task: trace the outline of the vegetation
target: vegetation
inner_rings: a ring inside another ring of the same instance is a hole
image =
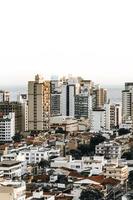
[[[14,142],[21,142],[23,138],[23,137],[20,133],[16,133],[12,138]]]
[[[129,129],[122,128],[118,130],[119,137],[120,136],[125,135],[131,132],[130,131]]]
[[[102,200],[103,199],[103,195],[99,190],[91,188],[86,189],[88,190],[82,190],[80,198],[80,200]]]

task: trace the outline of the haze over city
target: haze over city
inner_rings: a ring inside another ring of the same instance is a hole
[[[86,0],[82,1],[76,0],[67,0],[69,1],[55,0],[44,1],[26,0],[20,1],[16,0],[10,1],[0,1],[0,25],[1,29],[0,34],[0,65],[1,69],[0,78],[0,85],[26,85],[27,81],[33,78],[36,73],[42,73],[46,79],[49,79],[51,75],[56,74],[60,76],[69,74],[73,74],[75,76],[82,76],[86,79],[91,79],[99,83],[107,85],[121,85],[126,81],[132,81],[133,67],[133,29],[132,24],[133,14],[132,10],[133,2],[131,1],[115,0],[111,1],[101,0],[90,1]]]

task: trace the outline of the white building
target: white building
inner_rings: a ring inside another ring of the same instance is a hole
[[[21,164],[21,175],[23,175],[27,173],[27,162],[24,156],[19,155],[15,153],[11,153],[9,154],[4,155],[1,157],[1,161],[19,161]]]
[[[113,158],[121,158],[122,152],[121,146],[117,143],[113,141],[109,141],[111,142],[105,142],[101,143],[98,145],[96,145],[95,150],[96,155],[102,155],[106,158],[108,159]]]
[[[69,157],[60,157],[53,159],[52,158],[51,166],[52,168],[56,168],[65,167],[75,170],[77,170],[79,172],[84,171],[86,170],[90,172],[90,175],[98,175],[102,173],[103,167],[105,165],[106,161],[103,156],[86,157],[82,157],[82,159],[80,160],[76,160],[72,159],[72,156],[67,156]]]
[[[21,177],[21,162],[12,160],[2,160],[4,161],[0,162],[0,171],[3,171],[4,173],[4,177],[9,178],[13,179],[11,178],[16,177]]]
[[[30,149],[28,149],[20,152],[19,154],[20,156],[24,156],[24,157],[26,160],[28,164],[33,163],[39,163],[42,159],[47,160],[50,158],[48,157],[56,156],[54,157],[58,156],[56,157],[60,156],[60,149],[50,149],[42,147],[33,147]]]
[[[15,113],[9,113],[9,115],[5,115],[0,118],[0,142],[11,142],[12,140],[12,138],[15,134]]]
[[[26,193],[25,195],[26,189],[26,185],[24,181],[19,182],[19,181],[6,180],[1,182],[0,183],[0,199],[3,200],[26,200]]]
[[[98,132],[104,130],[106,125],[106,113],[104,109],[95,109],[97,110],[93,110],[91,114],[91,130],[95,132]]]
[[[22,131],[28,131],[28,102],[27,95],[25,94],[22,94],[18,95],[17,99],[18,97],[18,102],[21,103],[22,109],[21,108],[22,114]]]

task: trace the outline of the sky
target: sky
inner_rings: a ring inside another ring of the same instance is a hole
[[[49,79],[51,75],[57,75],[59,76],[71,74],[75,76],[81,76],[86,79],[91,79],[97,83],[112,85],[122,85],[126,81],[133,81],[133,0],[5,0],[0,2],[0,86],[6,85],[26,85],[28,80],[33,80],[36,73],[42,74],[45,79]]]

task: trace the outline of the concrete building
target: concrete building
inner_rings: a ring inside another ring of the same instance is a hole
[[[42,147],[32,147],[32,148],[19,152],[19,155],[24,157],[28,164],[35,163],[39,163],[42,159],[44,160],[48,160],[50,157],[55,156],[59,157],[60,155],[60,149],[50,149]]]
[[[59,93],[54,93],[56,94],[51,94],[51,116],[57,116],[61,115],[60,104],[61,104],[60,100],[61,102],[61,94]]]
[[[5,91],[1,90],[0,93],[0,102],[9,102],[10,100],[10,93],[7,91]]]
[[[15,113],[15,132],[18,133],[16,132],[21,132],[22,130],[22,108],[21,103],[17,102],[0,102],[0,111],[1,115],[8,115],[10,113]]]
[[[6,143],[7,142],[12,142],[12,138],[15,134],[15,113],[9,113],[8,115],[4,115],[1,117],[0,118],[0,142]]]
[[[110,128],[112,129],[116,127],[119,127],[121,125],[122,121],[122,109],[120,104],[112,104],[110,107]]]
[[[78,131],[78,121],[75,119],[71,117],[65,116],[58,116],[56,117],[51,117],[50,120],[50,124],[51,128],[56,129],[61,128],[65,131],[69,132],[73,132]]]
[[[106,178],[109,178],[110,177],[121,181],[121,184],[127,183],[126,182],[128,178],[128,166],[126,165],[116,163],[112,163],[110,164],[106,164],[104,167],[104,176],[105,174]]]
[[[38,75],[35,76],[35,81],[29,81],[28,84],[28,112],[29,122],[28,120],[29,126],[29,130],[36,130],[40,131],[44,130],[48,130],[49,126],[50,108],[50,81],[44,81],[42,77]]]
[[[56,116],[61,115],[61,87],[60,83],[58,79],[56,80],[54,79],[53,81],[53,79],[50,81],[51,85],[51,116]]]
[[[104,107],[104,105],[107,101],[107,90],[103,88],[102,88],[98,85],[99,86],[95,86],[93,90],[93,95],[92,93],[93,98],[92,101],[93,103],[92,102],[93,109],[100,109]]]
[[[100,131],[105,130],[106,122],[106,113],[104,109],[95,109],[97,110],[93,110],[91,114],[91,123],[90,127],[91,125],[91,130],[95,132],[99,132]]]
[[[131,119],[131,114],[132,108],[131,110],[132,102],[132,92],[129,90],[123,90],[122,93],[122,117],[123,123],[127,120]]]
[[[89,118],[91,117],[92,105],[92,96],[90,95],[79,94],[75,96],[75,118],[79,119],[83,117],[84,118]]]
[[[117,128],[115,127],[119,128],[119,127],[122,122],[121,106],[120,104],[111,104],[110,101],[104,105],[104,107],[106,114],[106,124],[105,126],[106,130],[111,130]]]
[[[51,167],[54,168],[59,168],[64,167],[69,168],[73,170],[75,170],[79,172],[85,171],[87,170],[90,174],[91,175],[98,175],[102,173],[103,167],[105,165],[106,161],[105,161],[103,156],[94,156],[93,158],[91,157],[82,157],[82,159],[80,160],[76,160],[72,159],[72,156],[67,156],[69,157],[60,157],[53,159],[52,159],[51,163]]]
[[[4,161],[0,162],[0,171],[3,171],[4,175],[5,178],[9,178],[11,179],[15,177],[21,177],[21,163],[20,161],[16,161],[12,160],[13,161],[9,160],[2,160]]]
[[[21,108],[22,114],[22,131],[28,131],[28,102],[27,95],[25,94],[22,94],[18,95],[17,99],[20,104],[21,102],[21,104],[22,110]]]
[[[124,124],[126,120],[128,120],[132,119],[132,113],[133,97],[133,82],[126,82],[125,84],[125,88],[122,92],[122,118]]]
[[[23,175],[27,173],[27,162],[24,156],[22,156],[19,154],[13,153],[8,154],[4,155],[1,157],[1,161],[17,161],[21,163],[21,175]]]
[[[106,159],[117,158],[121,158],[122,152],[121,146],[117,143],[112,141],[108,142],[105,142],[101,143],[98,145],[96,145],[95,150],[96,155],[103,155]]]
[[[68,84],[68,82],[63,82],[61,90],[62,91],[61,94],[61,115],[64,116],[70,116],[74,117],[75,113],[75,100],[76,88],[75,84]]]
[[[1,182],[0,183],[0,199],[3,200],[26,200],[26,193],[25,195],[26,189],[26,185],[24,181],[18,182],[20,181],[15,181],[15,182],[11,180],[6,180]]]

